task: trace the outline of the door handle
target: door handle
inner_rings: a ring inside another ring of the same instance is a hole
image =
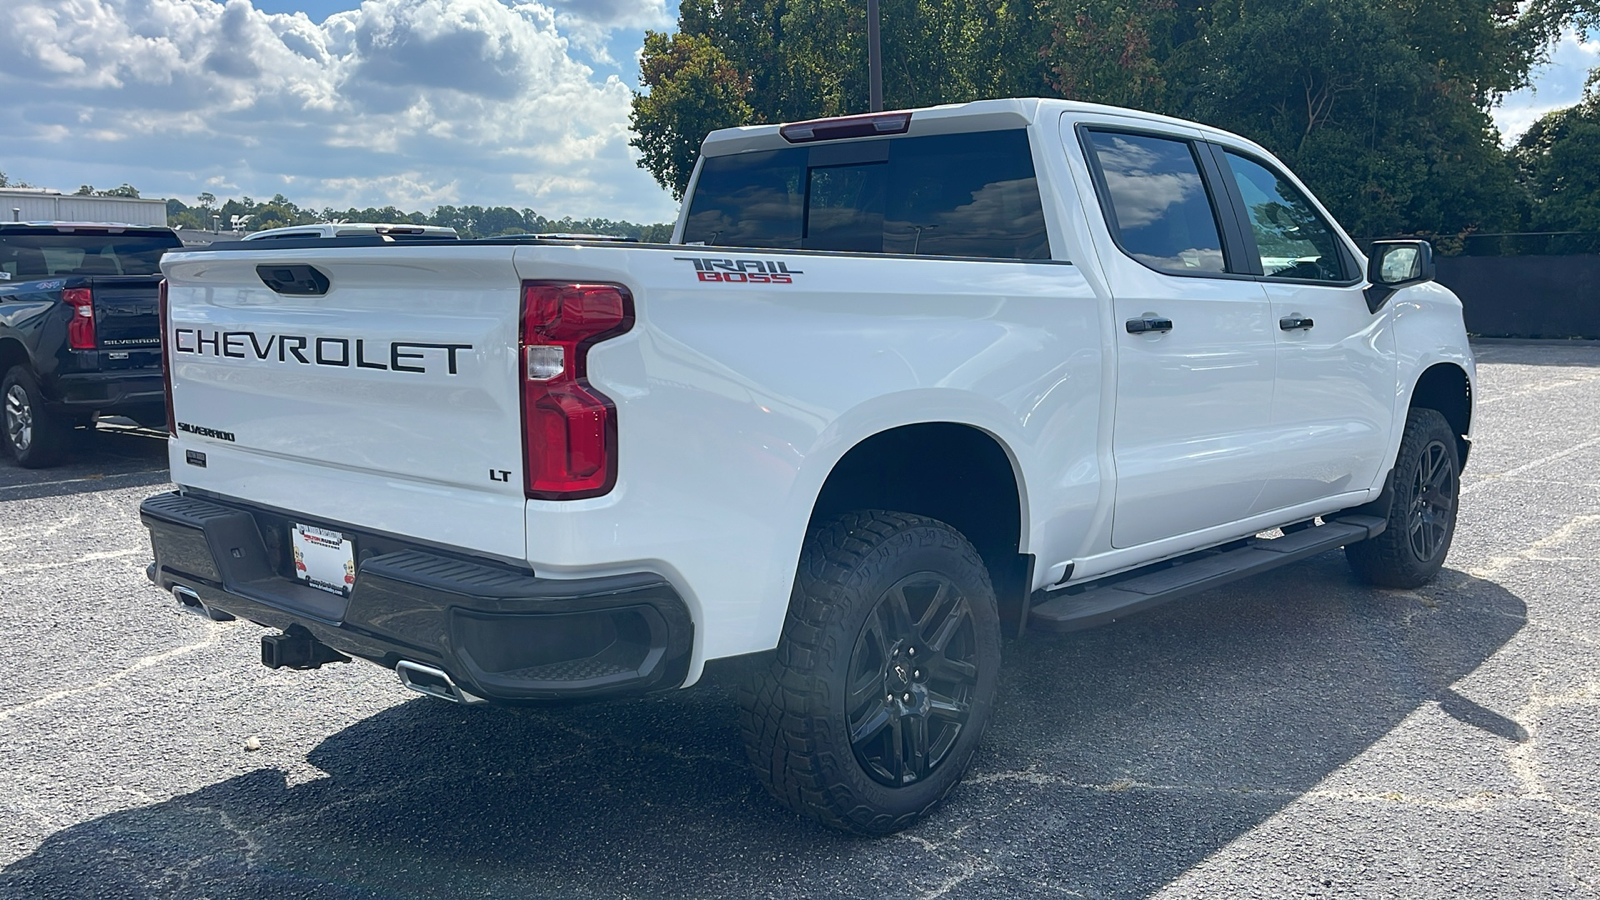
[[[1150,332],[1166,333],[1173,329],[1173,322],[1168,318],[1156,316],[1143,316],[1128,319],[1125,324],[1127,332],[1131,334],[1140,334]]]
[[[1284,317],[1279,319],[1279,326],[1281,330],[1289,331],[1303,329],[1308,329],[1314,327],[1314,321],[1312,318],[1294,315]]]

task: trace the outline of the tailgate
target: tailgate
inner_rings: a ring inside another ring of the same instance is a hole
[[[192,253],[169,256],[163,267],[168,277],[173,398],[178,434],[170,450],[174,481],[303,516],[310,525],[350,525],[516,559],[525,558],[521,415],[517,365],[520,295],[510,247],[394,247]],[[276,292],[256,272],[263,265],[276,269],[311,265],[328,279],[322,296]],[[203,466],[189,451],[204,453]]]
[[[160,343],[160,329],[158,317],[158,290],[159,278],[146,276],[96,277],[90,282],[95,316],[95,335],[98,348],[109,351],[158,350]],[[147,362],[151,365],[159,365],[159,359],[152,356]]]

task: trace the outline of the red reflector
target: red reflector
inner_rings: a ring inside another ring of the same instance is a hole
[[[875,114],[811,120],[783,125],[780,129],[780,136],[792,143],[864,137],[889,134],[903,134],[908,130],[912,112]]]
[[[613,488],[617,475],[617,432],[615,406],[612,401],[589,384],[586,375],[587,352],[593,344],[627,331],[633,323],[632,295],[621,285],[528,282],[524,283],[521,353],[526,496],[535,499],[573,499],[603,495]]]
[[[62,292],[63,301],[71,310],[71,317],[68,328],[69,347],[78,350],[96,350],[95,320],[92,293],[89,288],[69,288]]]
[[[167,430],[170,435],[176,436],[176,423],[173,399],[172,370],[169,331],[169,320],[168,283],[162,278],[158,288],[158,312],[161,341]]]

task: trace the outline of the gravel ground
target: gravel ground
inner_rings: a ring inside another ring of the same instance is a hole
[[[1600,466],[1600,348],[1589,344],[1480,344],[1481,407],[1455,548],[1440,579],[1418,592],[1360,587],[1335,552],[1082,635],[1031,637],[1008,646],[998,713],[966,782],[933,817],[902,835],[868,841],[831,834],[774,806],[745,771],[729,686],[718,682],[667,697],[556,710],[464,709],[404,692],[391,674],[369,665],[331,666],[316,672],[269,671],[257,663],[260,628],[187,616],[143,578],[149,549],[136,504],[164,483],[165,455],[158,439],[135,431],[100,431],[71,466],[38,474],[0,462],[0,667],[11,685],[0,707],[0,898],[451,897],[1494,897],[1600,896]]]

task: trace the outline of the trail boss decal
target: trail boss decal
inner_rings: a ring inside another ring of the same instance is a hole
[[[367,340],[280,334],[259,335],[251,331],[209,331],[202,329],[179,328],[173,331],[173,352],[241,359],[274,360],[283,363],[424,373],[444,368],[450,376],[459,374],[458,352],[473,349],[472,344],[416,342],[373,342],[369,345]]]
[[[760,284],[792,284],[795,276],[805,274],[800,270],[789,270],[785,261],[720,258],[676,257],[674,261],[687,261],[694,265],[699,281],[708,282]]]

